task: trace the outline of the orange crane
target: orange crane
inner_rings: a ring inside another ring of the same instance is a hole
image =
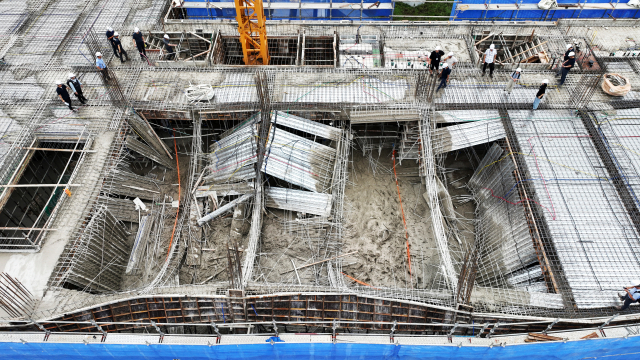
[[[238,24],[238,29],[243,50],[243,56],[245,65],[268,65],[270,60],[268,52],[268,47],[266,29],[266,19],[264,15],[263,4],[262,0],[235,0],[236,17]]]

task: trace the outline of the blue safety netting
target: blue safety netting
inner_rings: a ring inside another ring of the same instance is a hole
[[[359,20],[361,16],[363,20],[390,20],[393,13],[393,9],[376,9],[375,5],[378,0],[369,0],[364,2],[364,9],[362,12],[358,9],[351,9],[348,4],[354,4],[353,0],[301,0],[302,3],[334,3],[333,10],[328,9],[280,10],[273,10],[265,9],[265,15],[268,20],[280,20],[284,19],[299,20],[342,20],[344,19]],[[186,9],[187,17],[193,19],[203,19],[236,18],[235,9],[219,9],[211,6],[207,9]],[[229,0],[186,0],[186,2],[208,2],[212,3],[221,2],[229,2]],[[298,4],[288,0],[271,0],[271,3],[282,2]],[[379,0],[379,4],[387,4],[392,3],[392,0]],[[338,3],[346,3],[342,9]]]
[[[0,343],[0,358],[16,360],[50,359],[55,360],[144,360],[158,359],[201,360],[209,359],[232,360],[337,360],[344,359],[383,360],[454,359],[458,360],[503,359],[533,359],[558,360],[614,358],[622,359],[636,356],[640,347],[640,337],[609,339],[599,339],[571,342],[536,343],[501,347],[497,338],[497,347],[457,347],[456,343],[469,341],[467,338],[454,337],[452,346],[389,345],[330,343],[306,343],[288,344],[284,342],[275,342],[271,344],[201,346],[197,345],[165,345],[161,344],[145,345],[89,344],[31,343]]]
[[[575,0],[558,0],[559,7],[563,4],[575,5],[569,10],[523,10],[519,11],[507,10],[502,11],[498,10],[484,11],[474,10],[460,11],[456,12],[456,6],[452,6],[451,17],[456,16],[455,20],[494,21],[492,20],[505,21],[525,20],[538,21],[553,21],[563,18],[603,18],[607,19],[614,18],[636,18],[640,14],[639,10],[628,10],[624,9],[616,10],[612,9],[602,10],[582,10],[576,6],[578,2]],[[521,2],[514,0],[460,0],[459,6],[465,4],[506,4],[513,5]],[[590,0],[586,3],[602,3],[609,4],[610,0]],[[521,4],[538,4],[540,0],[523,0]],[[626,0],[624,0],[620,3],[626,3]],[[580,4],[586,4],[582,0]]]

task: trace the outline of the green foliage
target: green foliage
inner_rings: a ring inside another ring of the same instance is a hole
[[[402,15],[419,16],[448,16],[451,14],[451,10],[454,3],[449,2],[440,4],[436,3],[425,3],[415,7],[406,4],[401,2],[395,2],[394,16]],[[426,17],[422,18],[402,17],[394,17],[393,20],[398,21],[404,20],[413,21],[447,21],[447,18],[430,18]]]

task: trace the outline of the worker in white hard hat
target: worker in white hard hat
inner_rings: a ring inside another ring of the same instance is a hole
[[[637,302],[640,298],[640,280],[633,280],[632,285],[628,287],[624,288],[624,295],[618,294],[619,298],[623,301],[623,305],[617,308],[618,310],[623,311],[629,307],[631,303]]]
[[[442,66],[442,70],[440,74],[440,82],[439,86],[436,91],[437,93],[440,89],[441,88],[445,88],[447,85],[448,80],[449,82],[449,77],[451,73],[451,70],[448,64],[448,63],[445,62]]]
[[[491,44],[489,48],[485,51],[483,59],[483,67],[482,76],[484,76],[485,75],[487,66],[489,66],[490,72],[490,76],[492,79],[495,65],[494,61],[497,54],[497,51],[494,44]]]
[[[67,84],[72,91],[76,96],[81,103],[84,104],[88,100],[83,96],[82,86],[81,82],[76,78],[75,74],[71,73],[68,76]]]
[[[135,27],[134,30],[132,37],[134,43],[139,52],[142,61],[148,61],[145,48],[145,41],[143,35],[140,31],[138,27]]]
[[[63,103],[68,106],[70,110],[74,111],[78,111],[72,107],[71,100],[67,90],[67,86],[62,81],[58,80],[60,81],[56,81],[57,89],[56,87],[56,92],[58,96]]]
[[[113,38],[115,33],[112,27],[108,26],[106,29],[106,36],[110,45],[112,48],[115,56],[118,57],[119,57],[116,47],[113,42]]]
[[[113,39],[113,42],[119,55],[118,57],[120,58],[122,64],[123,63],[125,62],[125,56],[127,61],[130,60],[127,53],[125,51],[119,38],[119,33],[115,31]]]
[[[548,79],[544,79],[538,91],[534,100],[533,106],[533,110],[536,110],[545,94],[548,83]]]
[[[435,73],[438,73],[442,56],[445,54],[441,49],[440,46],[436,46],[435,50],[431,52],[429,59],[430,64],[429,71],[430,69],[430,74],[433,75],[435,70]]]
[[[569,59],[569,54],[570,52],[574,52],[574,48],[572,44],[566,44],[566,51],[565,51],[562,62],[561,62],[559,62],[557,67],[556,70],[556,74],[555,76],[557,77],[561,75],[562,65],[562,63],[563,62]]]
[[[559,87],[563,85],[566,79],[566,77],[570,70],[574,67],[575,63],[575,53],[571,51],[568,55],[569,57],[567,60],[562,63],[562,69],[561,78],[559,83]]]
[[[506,91],[510,94],[515,84],[519,81],[521,77],[521,73],[522,69],[521,68],[517,68],[508,78],[504,91]]]
[[[454,69],[453,68],[456,63],[457,65],[458,59],[454,57],[454,53],[453,52],[449,52],[447,55],[447,58],[445,59],[445,63],[447,63],[450,69]]]
[[[174,46],[178,46],[175,44],[170,43],[170,38],[168,34],[164,34],[163,41],[167,52],[166,56],[166,60],[171,60],[173,59],[175,55],[174,50]]]
[[[105,81],[111,80],[110,79],[109,72],[100,52],[98,52],[94,55],[96,55],[96,66],[97,68],[101,73]]]

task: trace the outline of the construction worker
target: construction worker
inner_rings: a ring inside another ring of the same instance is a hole
[[[454,65],[457,64],[458,60],[458,59],[454,57],[454,53],[453,52],[450,52],[447,54],[447,58],[445,59],[445,63],[447,63],[450,70],[453,69]]]
[[[61,81],[60,80],[56,82],[57,87],[56,92],[58,96],[63,103],[68,106],[70,110],[74,111],[78,111],[77,110],[73,108],[71,103],[71,99],[68,93],[66,85]]]
[[[442,57],[445,53],[441,50],[440,46],[436,46],[435,50],[431,53],[429,58],[430,60],[430,73],[432,76],[435,70],[436,74],[437,74],[439,69],[440,63]]]
[[[489,48],[485,52],[483,59],[483,69],[482,76],[484,76],[486,72],[487,65],[489,66],[490,72],[490,76],[492,79],[493,70],[494,72],[495,65],[494,61],[497,54],[497,50],[495,50],[495,45],[491,44]]]
[[[164,34],[164,36],[163,41],[168,54],[167,53],[166,60],[172,60],[174,57],[175,56],[174,49],[173,47],[178,45],[170,43],[169,39],[170,39],[168,34]]]
[[[442,70],[440,74],[440,84],[436,91],[437,93],[440,89],[441,88],[445,88],[449,79],[450,73],[451,75],[451,70],[449,67],[448,63],[445,62],[442,66]]]
[[[567,44],[565,54],[564,54],[562,62],[559,62],[559,63],[556,69],[556,77],[560,76],[562,68],[562,67],[561,63],[569,59],[569,53],[574,51],[573,46],[572,44]]]
[[[568,55],[569,57],[567,60],[562,63],[562,71],[561,78],[558,86],[562,86],[564,84],[567,75],[571,69],[575,64],[575,53],[571,51]]]
[[[534,100],[533,106],[533,110],[537,109],[542,98],[544,97],[548,83],[548,79],[544,79],[538,91]]]
[[[119,57],[116,46],[114,45],[113,38],[115,33],[112,27],[107,27],[106,34],[106,36],[110,45],[111,45],[115,56],[118,57]]]
[[[631,303],[637,302],[640,298],[640,280],[635,280],[633,283],[638,285],[631,286],[624,289],[624,295],[618,294],[619,298],[623,301],[623,306],[617,308],[618,310],[623,311],[629,307]]]
[[[118,32],[115,32],[112,40],[120,56],[119,57],[121,61],[121,64],[125,62],[124,58],[126,57],[128,62],[128,60],[130,60],[127,53],[126,52],[123,47],[121,41],[120,41]]]
[[[504,91],[511,93],[514,86],[520,79],[521,77],[521,68],[517,68],[509,77],[506,84]]]
[[[80,102],[84,105],[87,100],[83,94],[81,82],[76,78],[75,74],[70,73],[67,82],[67,84],[69,87],[74,93]]]
[[[133,41],[139,52],[140,56],[143,61],[146,61],[147,59],[145,47],[145,41],[143,36],[138,27],[136,27],[135,26],[133,36],[132,34]]]
[[[105,81],[110,79],[110,78],[107,67],[105,63],[102,58],[102,54],[98,51],[96,54],[96,66],[97,68],[101,73]]]

